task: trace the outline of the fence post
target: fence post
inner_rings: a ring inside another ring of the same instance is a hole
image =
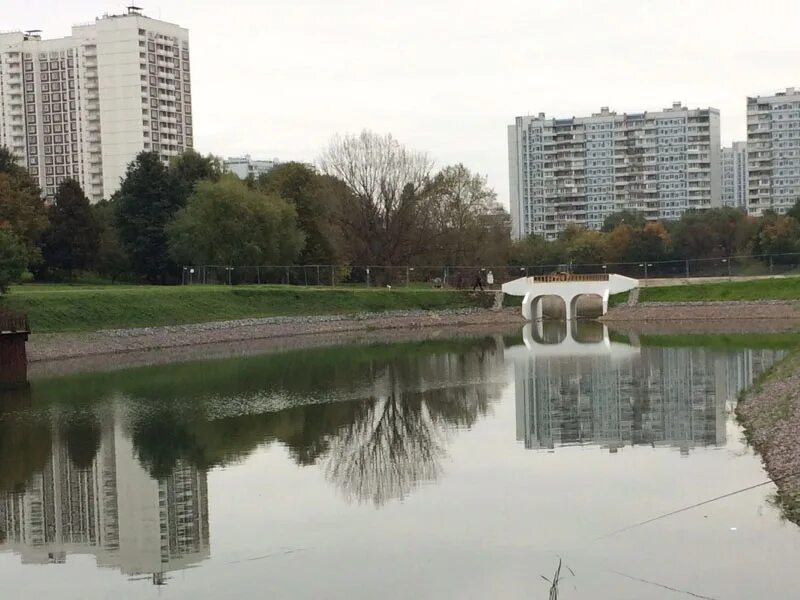
[[[320,284],[320,267],[318,264],[316,267],[317,274],[317,278],[316,285],[319,286]]]
[[[260,272],[260,266],[257,266],[257,282],[260,286],[261,283]]]
[[[687,258],[685,262],[685,268],[686,276],[687,280],[690,276],[690,272],[689,261]]]
[[[773,257],[771,254],[769,257],[769,263],[770,275],[774,274],[773,273]]]
[[[228,284],[231,285],[232,285],[232,272],[233,268],[229,266],[227,267],[228,273]]]
[[[369,289],[370,286],[370,268],[368,267],[366,267],[366,284]]]
[[[728,276],[730,277],[732,276],[731,259],[729,256],[727,260],[728,272]]]
[[[335,287],[335,267],[333,266],[331,266],[331,287]]]
[[[406,287],[410,287],[410,273],[408,265],[406,268]]]
[[[285,268],[286,280],[286,284],[289,285],[290,285],[290,277],[289,268],[287,265]]]
[[[307,288],[308,285],[308,283],[307,270],[305,264],[303,267],[304,275],[304,284]]]

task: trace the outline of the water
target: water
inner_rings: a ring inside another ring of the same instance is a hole
[[[783,351],[709,338],[700,346],[672,346],[609,336],[602,327],[571,331],[528,327],[522,335],[469,337],[409,343],[358,345],[37,379],[28,387],[0,395],[0,598],[9,598],[453,598],[546,598],[560,557],[563,562],[558,597],[599,599],[700,597],[737,599],[797,597],[800,530],[780,517],[771,484],[640,526],[634,524],[767,480],[759,460],[746,445],[731,412],[736,395],[782,355]]]

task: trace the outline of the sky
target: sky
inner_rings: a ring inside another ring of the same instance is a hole
[[[369,130],[391,134],[408,147],[428,153],[439,167],[459,162],[486,177],[503,204],[508,205],[507,127],[517,115],[544,113],[549,117],[585,116],[605,105],[621,113],[663,109],[676,100],[692,108],[712,106],[721,110],[722,144],[745,138],[746,96],[769,94],[800,84],[800,38],[797,34],[800,6],[796,0],[671,0],[499,0],[476,2],[469,0],[219,0],[139,0],[145,14],[189,28],[196,150],[223,156],[250,154],[254,157],[315,162],[332,136]],[[105,13],[123,13],[126,2],[101,0],[0,0],[0,30],[42,29],[45,38],[69,35],[72,24],[90,21]]]

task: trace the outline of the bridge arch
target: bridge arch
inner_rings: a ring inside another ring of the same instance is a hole
[[[581,314],[581,307],[579,307],[579,303],[582,299],[595,298],[600,304],[601,315],[606,313],[608,300],[606,299],[602,293],[594,292],[588,292],[586,293],[578,293],[573,296],[570,301],[570,314],[573,319],[582,318],[580,317],[585,316]]]
[[[523,300],[523,313],[528,320],[541,320],[544,316],[544,302],[548,299],[554,299],[558,301],[559,311],[568,317],[569,313],[569,306],[566,298],[558,294],[546,293],[535,295],[526,295]]]

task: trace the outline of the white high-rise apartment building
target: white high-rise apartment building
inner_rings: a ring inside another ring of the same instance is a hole
[[[257,179],[259,175],[267,173],[275,167],[279,165],[280,161],[276,158],[272,160],[263,160],[253,159],[249,154],[242,157],[230,157],[222,162],[224,171],[233,173],[242,179],[246,179],[251,175]]]
[[[0,146],[7,146],[38,181],[46,196],[52,197],[59,183],[68,177],[76,179],[92,202],[108,198],[116,191],[129,163],[143,150],[157,152],[165,161],[193,146],[189,42],[187,29],[143,16],[136,7],[129,7],[127,14],[102,16],[92,23],[74,26],[70,37],[44,40],[38,31],[0,33]]]
[[[800,89],[788,88],[771,96],[747,97],[747,131],[749,188],[748,201],[748,213],[758,216],[765,210],[770,209],[784,214],[800,197]]]
[[[730,147],[722,147],[721,152],[722,192],[722,205],[747,210],[748,184],[747,142],[733,142]]]
[[[589,117],[549,119],[543,114],[518,117],[508,130],[509,148],[510,199],[513,236],[518,238],[533,234],[553,239],[570,223],[598,230],[607,216],[623,209],[639,211],[648,219],[676,219],[689,208],[702,209],[721,206],[720,139],[720,122],[718,109],[688,109],[675,102],[672,107],[662,111],[631,114],[618,114],[605,108]]]

